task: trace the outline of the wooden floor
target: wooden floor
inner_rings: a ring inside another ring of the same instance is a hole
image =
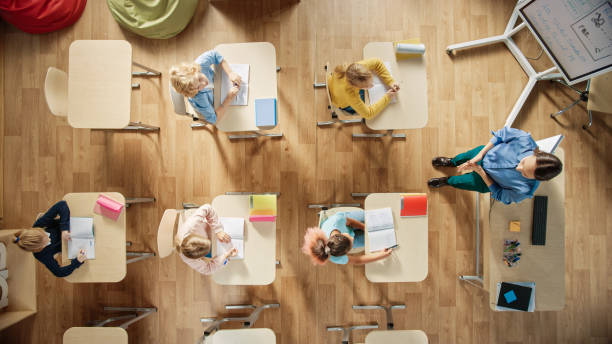
[[[175,256],[161,260],[157,258],[129,265],[126,278],[120,283],[75,285],[53,277],[40,263],[37,268],[38,314],[0,333],[1,343],[60,343],[65,329],[102,317],[101,306],[157,306],[160,312],[128,328],[131,343],[194,343],[203,330],[198,318],[224,314],[223,304],[280,302],[281,309],[266,311],[256,326],[274,329],[278,343],[339,343],[339,333],[326,333],[325,326],[383,321],[383,315],[352,311],[351,304],[405,303],[408,309],[396,312],[396,329],[422,329],[432,343],[608,343],[612,342],[612,252],[612,188],[609,183],[612,160],[611,116],[596,114],[590,131],[580,129],[587,116],[583,105],[554,121],[547,115],[572,102],[575,95],[557,85],[541,81],[529,98],[514,126],[531,132],[536,139],[562,133],[566,160],[566,310],[525,314],[491,312],[486,292],[458,281],[456,275],[474,272],[474,194],[452,190],[428,191],[425,180],[443,174],[431,167],[430,158],[438,154],[452,155],[488,141],[491,129],[499,129],[528,79],[505,47],[495,46],[462,53],[451,59],[445,52],[446,45],[502,33],[515,3],[511,0],[302,0],[298,5],[281,0],[201,2],[194,19],[184,32],[172,40],[147,40],[118,28],[104,1],[90,0],[80,20],[70,28],[44,35],[27,35],[2,22],[0,46],[3,50],[2,77],[4,120],[4,228],[30,227],[36,215],[68,192],[118,191],[133,197],[156,196],[156,204],[132,206],[128,211],[128,237],[135,249],[156,249],[156,229],[164,209],[179,207],[182,201],[204,203],[227,191],[281,192],[277,233],[277,258],[281,261],[274,284],[256,287],[222,287],[197,274]],[[42,90],[46,70],[51,65],[67,71],[69,43],[77,39],[126,39],[133,45],[133,59],[165,72],[173,63],[189,60],[221,43],[267,41],[275,45],[278,64],[279,127],[284,138],[230,142],[224,132],[189,129],[190,119],[174,115],[168,92],[168,77],[141,80],[142,88],[132,92],[132,119],[162,127],[159,133],[145,134],[72,129],[65,120],[49,114]],[[308,203],[353,201],[350,192],[396,192],[429,192],[429,275],[422,283],[374,284],[366,280],[363,267],[336,266],[314,267],[299,250],[304,229],[317,223],[316,211],[307,209]],[[394,40],[419,37],[427,47],[429,121],[424,129],[406,131],[407,140],[351,139],[351,132],[362,132],[362,126],[316,128],[315,121],[329,118],[324,90],[313,90],[314,77],[323,78],[323,64],[359,60],[366,42]],[[527,56],[538,56],[539,46],[525,31],[516,40]],[[539,71],[551,65],[545,56],[533,63]]]

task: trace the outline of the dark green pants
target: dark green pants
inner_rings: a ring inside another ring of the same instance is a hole
[[[489,188],[480,176],[475,172],[471,172],[463,175],[453,176],[448,179],[448,184],[456,188],[461,189],[480,192],[481,193],[486,193],[490,192]],[[451,160],[454,165],[458,166],[468,161],[477,155],[484,147],[484,145],[482,145],[456,156]],[[482,160],[477,164],[482,165]]]

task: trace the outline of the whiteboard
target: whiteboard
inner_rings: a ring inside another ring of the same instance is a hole
[[[608,0],[527,0],[520,4],[519,14],[569,84],[573,84],[612,70],[612,1]]]

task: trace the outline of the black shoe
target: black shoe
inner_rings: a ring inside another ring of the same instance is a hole
[[[433,178],[428,181],[428,186],[433,188],[437,188],[448,185],[448,177],[442,177],[438,178]]]
[[[447,157],[436,157],[432,159],[432,165],[436,167],[454,167],[455,165],[453,164],[451,159]]]

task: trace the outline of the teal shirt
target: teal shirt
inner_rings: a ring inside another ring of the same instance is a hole
[[[354,238],[355,234],[352,228],[346,226],[347,212],[338,212],[325,220],[321,226],[321,228],[329,238],[332,231],[337,230],[342,233],[346,233]],[[342,256],[330,256],[330,261],[336,264],[347,264],[349,260],[347,254]]]

